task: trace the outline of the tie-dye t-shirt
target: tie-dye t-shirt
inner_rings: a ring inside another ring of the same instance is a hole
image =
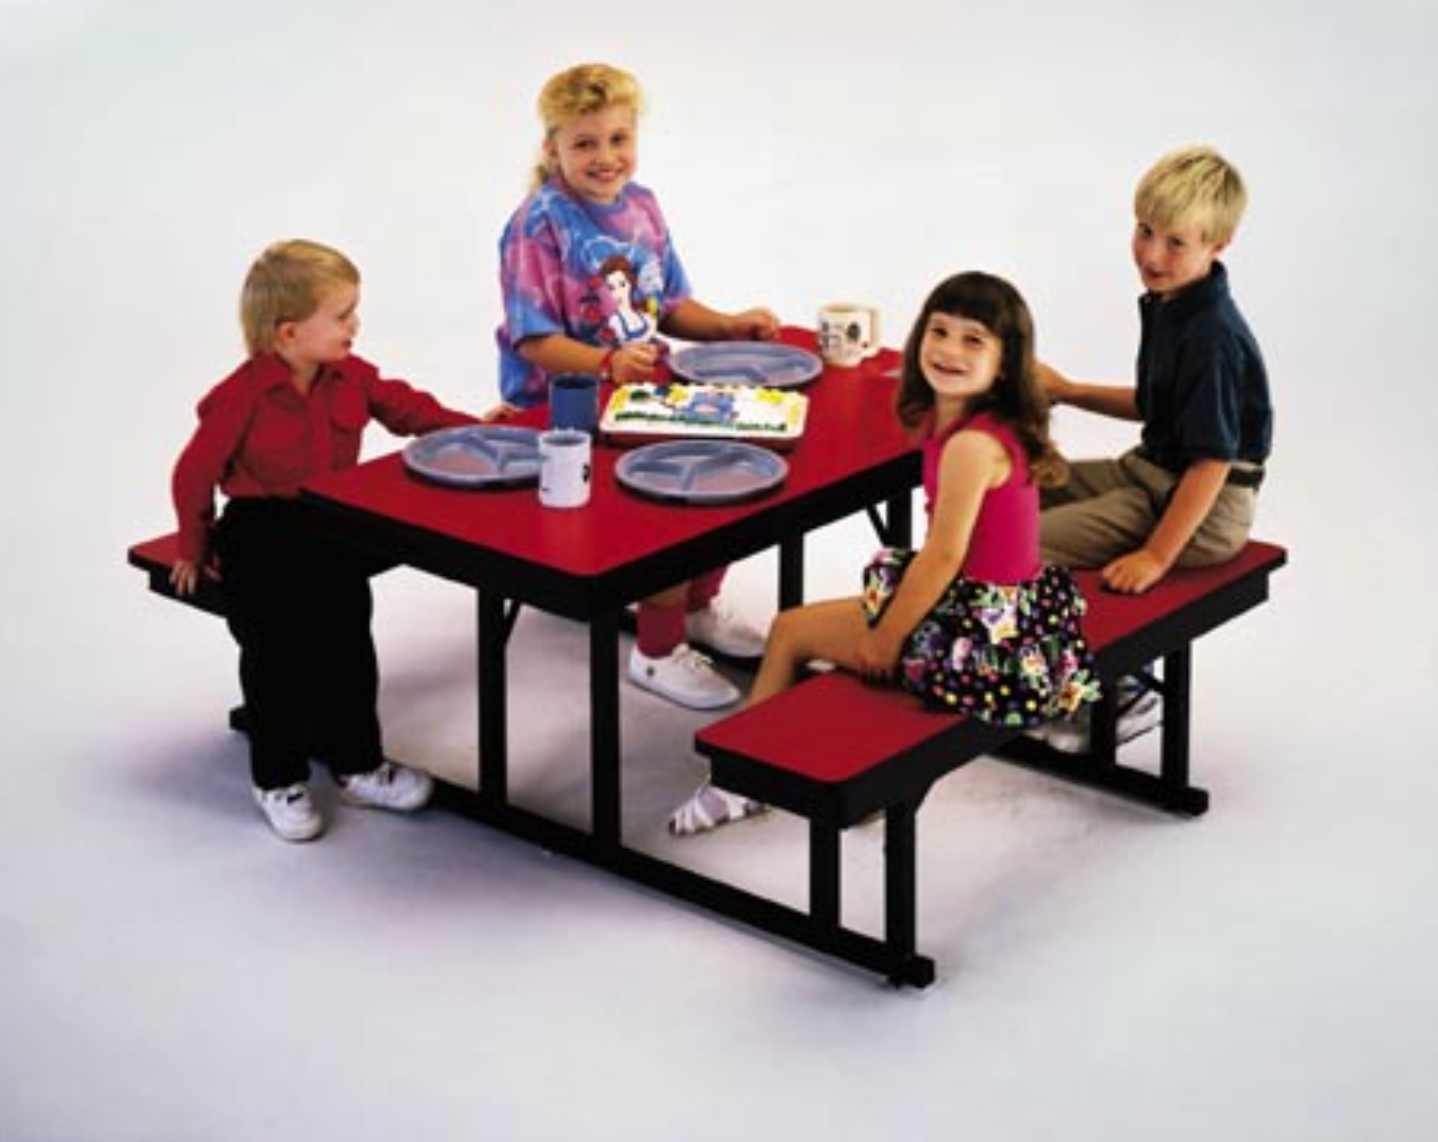
[[[525,408],[547,400],[547,376],[515,352],[515,345],[528,338],[556,334],[601,347],[654,338],[664,318],[692,293],[654,194],[636,183],[627,184],[613,204],[601,205],[574,196],[553,179],[531,193],[511,218],[500,241],[501,285],[506,319],[495,333],[501,360],[500,393],[505,400]]]

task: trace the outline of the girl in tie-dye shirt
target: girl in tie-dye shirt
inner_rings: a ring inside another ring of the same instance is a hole
[[[538,102],[546,133],[534,187],[507,224],[500,243],[504,321],[497,332],[502,403],[487,419],[545,402],[550,375],[584,373],[621,385],[654,381],[664,354],[659,332],[692,341],[770,339],[778,333],[778,319],[768,309],[754,308],[733,314],[716,311],[695,299],[654,194],[631,181],[637,164],[637,119],[644,98],[636,80],[624,71],[600,63],[573,67],[548,80]],[[724,568],[642,600],[637,614],[638,638],[628,666],[632,682],[682,706],[700,709],[718,708],[739,700],[739,690],[690,645],[691,640],[727,655],[752,658],[762,654],[765,636],[730,613],[717,599]]]
[[[501,241],[501,280],[504,288],[505,322],[497,332],[501,364],[500,387],[503,400],[522,408],[546,401],[548,373],[524,351],[536,339],[560,338],[601,349],[601,368],[607,353],[626,345],[649,346],[660,328],[692,294],[654,193],[632,182],[622,188],[612,203],[597,203],[574,194],[562,180],[550,179],[529,195],[508,224]]]

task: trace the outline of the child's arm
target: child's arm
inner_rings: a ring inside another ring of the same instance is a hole
[[[720,313],[691,297],[681,302],[662,322],[661,327],[665,333],[689,341],[749,340],[772,340],[778,335],[779,321],[774,312],[762,307],[754,307],[735,314]]]
[[[210,392],[197,407],[199,423],[176,462],[171,477],[171,494],[178,526],[178,553],[170,575],[170,583],[181,596],[193,594],[203,576],[219,579],[220,570],[211,539],[216,516],[215,493],[241,446],[251,415],[251,390],[239,378],[245,367]]]
[[[653,380],[661,354],[660,348],[652,342],[632,342],[610,349],[590,345],[558,333],[525,339],[515,348],[520,356],[549,375],[572,373],[602,376],[607,368],[608,379],[617,384],[643,383]]]
[[[1102,569],[1102,577],[1106,586],[1121,593],[1136,594],[1144,592],[1157,583],[1172,566],[1208,514],[1225,484],[1231,464],[1226,460],[1204,459],[1191,463],[1181,477],[1157,525],[1142,548],[1112,561]]]
[[[975,431],[960,431],[945,445],[940,465],[938,494],[926,541],[909,565],[880,622],[862,634],[856,655],[859,671],[866,676],[886,676],[893,672],[906,637],[936,604],[963,565],[971,534],[986,492],[1007,478],[1010,462],[1001,445],[990,434]]]
[[[1074,381],[1046,364],[1038,362],[1037,369],[1038,378],[1053,406],[1064,404],[1114,418],[1135,421],[1142,419],[1136,403],[1136,389],[1132,387],[1101,385]]]

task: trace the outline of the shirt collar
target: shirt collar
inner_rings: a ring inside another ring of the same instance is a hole
[[[291,383],[291,373],[288,366],[274,353],[262,351],[253,355],[252,360],[253,375],[256,383],[260,388],[267,390]],[[341,376],[342,364],[321,364],[314,381],[319,383],[333,376]]]
[[[276,354],[261,351],[252,357],[252,368],[255,381],[260,388],[267,390],[290,383],[290,373],[286,364]]]
[[[1221,261],[1215,261],[1209,274],[1201,280],[1183,289],[1176,295],[1166,301],[1150,291],[1140,298],[1141,306],[1151,311],[1160,311],[1166,316],[1181,318],[1210,306],[1215,302],[1228,295],[1229,288],[1226,268]]]

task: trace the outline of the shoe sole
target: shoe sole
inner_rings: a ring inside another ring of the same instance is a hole
[[[420,800],[411,803],[407,802],[398,804],[377,802],[363,799],[350,794],[341,787],[340,798],[347,804],[354,807],[364,809],[373,809],[396,812],[413,812],[423,808],[431,801],[433,793],[432,785]]]
[[[630,672],[629,681],[638,688],[685,708],[704,711],[724,708],[737,702],[743,697],[736,687],[732,696],[709,698],[690,699],[661,688],[644,678]]]

